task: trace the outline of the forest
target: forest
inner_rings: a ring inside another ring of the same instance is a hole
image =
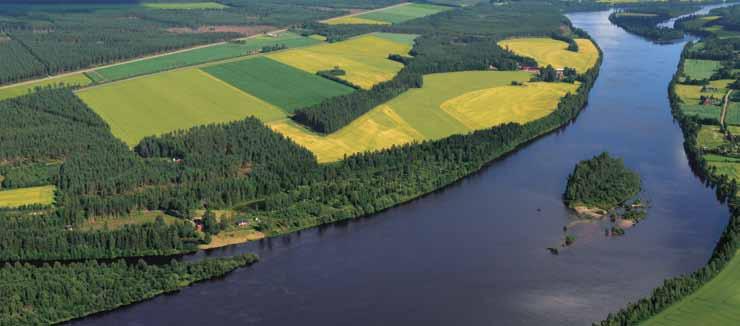
[[[637,194],[640,190],[640,178],[638,174],[628,169],[622,159],[611,157],[608,153],[604,152],[590,159],[579,162],[575,167],[573,173],[569,175],[565,192],[563,197],[566,204],[570,207],[580,206],[595,207],[607,210],[614,208]]]
[[[649,5],[645,4],[637,7],[628,7],[622,10],[614,12],[609,16],[609,20],[613,23],[629,32],[646,38],[655,42],[662,43],[674,41],[681,39],[684,35],[683,30],[666,27],[662,27],[657,24],[661,23],[675,17],[696,11],[699,7],[692,4],[686,4],[673,3],[669,4],[655,4]]]

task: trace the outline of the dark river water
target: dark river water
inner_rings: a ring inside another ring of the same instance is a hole
[[[728,211],[692,172],[682,146],[682,134],[671,116],[667,96],[667,86],[676,67],[683,44],[657,45],[628,34],[608,22],[608,12],[570,14],[573,24],[588,31],[605,51],[602,72],[590,96],[590,103],[574,123],[521,149],[478,173],[449,188],[369,218],[300,232],[292,235],[196,254],[186,260],[254,252],[263,258],[257,265],[235,271],[223,279],[200,283],[173,294],[74,322],[78,325],[400,325],[588,325],[633,300],[646,295],[666,278],[693,271],[704,264],[728,219]],[[652,202],[648,218],[620,238],[606,238],[598,225],[579,225],[576,244],[555,257],[545,249],[558,244],[563,236],[562,227],[574,218],[560,201],[566,180],[575,163],[604,151],[620,156],[643,176],[644,197]]]

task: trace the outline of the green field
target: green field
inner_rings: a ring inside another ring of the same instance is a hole
[[[198,69],[185,69],[107,84],[78,91],[77,95],[111,125],[112,133],[132,147],[145,137],[205,124],[240,120],[252,115],[265,122],[285,118],[285,113],[278,108],[238,89]]]
[[[560,83],[529,83],[524,86],[510,86],[512,81],[527,82],[532,74],[521,72],[470,71],[425,75],[423,88],[410,90],[394,99],[373,109],[337,132],[325,136],[314,133],[288,120],[277,121],[268,124],[275,130],[289,137],[296,142],[314,152],[320,162],[336,161],[352,153],[377,150],[416,141],[444,138],[453,134],[460,134],[509,122],[524,123],[545,116],[556,108],[560,98],[568,91],[574,91],[577,85]]]
[[[390,54],[407,55],[411,49],[411,45],[390,40],[374,35],[364,35],[344,41],[328,44],[323,44],[269,54],[266,55],[272,59],[308,72],[312,74],[322,70],[327,70],[338,67],[346,71],[346,75],[339,77],[367,90],[378,83],[392,79],[403,67],[401,63],[387,59]]]
[[[27,83],[19,85],[12,85],[0,88],[0,100],[1,100],[24,95],[31,91],[37,87],[56,86],[61,84],[69,86],[85,86],[90,84],[91,80],[87,78],[83,73],[79,73],[62,77],[46,79],[37,82]]]
[[[556,40],[549,38],[510,38],[497,43],[504,49],[508,49],[520,55],[530,57],[536,60],[541,67],[551,65],[556,68],[571,67],[582,73],[594,66],[599,56],[598,48],[588,39],[577,39],[575,40],[579,47],[579,52],[567,51],[568,44],[562,41]]]
[[[722,132],[720,132],[720,127],[717,125],[703,125],[699,131],[697,137],[697,144],[700,148],[707,149],[714,149],[727,142]]]
[[[713,106],[709,105],[708,106],[696,104],[680,104],[679,107],[683,113],[689,116],[695,116],[701,119],[711,119],[715,120],[714,124],[715,123],[719,124],[719,121],[721,113],[721,108],[717,106]]]
[[[316,104],[327,98],[351,93],[355,90],[350,87],[264,57],[253,58],[204,68],[206,72],[242,90],[282,109],[288,113],[292,113],[296,109]]]
[[[320,41],[289,32],[284,32],[275,37],[271,37],[263,35],[247,39],[242,42],[236,43],[232,42],[153,58],[109,67],[96,70],[90,77],[99,82],[108,81],[113,81],[140,75],[149,74],[172,69],[182,67],[247,55],[254,51],[259,51],[263,46],[284,45],[290,48],[306,46],[321,43]]]
[[[725,118],[725,124],[730,125],[740,125],[740,103],[738,102],[731,102],[728,106]]]
[[[171,225],[180,220],[176,217],[168,215],[161,211],[137,211],[123,217],[99,217],[91,218],[80,224],[79,229],[85,231],[101,230],[107,227],[110,230],[115,230],[120,229],[127,225],[134,225],[150,223],[154,223],[158,217],[162,217],[167,225]]]
[[[183,10],[204,9],[223,9],[228,7],[220,3],[214,2],[192,2],[170,3],[165,3],[145,2],[140,4],[145,8],[158,9]]]
[[[684,70],[683,74],[687,77],[693,79],[709,79],[721,66],[720,61],[708,60],[686,59],[684,62]]]
[[[0,208],[10,208],[28,205],[50,205],[54,203],[54,196],[55,186],[42,186],[40,187],[35,187],[6,190],[0,190]]]
[[[728,326],[740,324],[740,277],[740,254],[736,254],[732,261],[727,265],[721,273],[694,293],[670,307],[656,316],[641,324],[645,326],[669,326],[697,325]]]
[[[354,17],[359,18],[391,23],[395,24],[404,22],[410,20],[431,15],[444,11],[453,9],[449,7],[427,4],[408,3],[410,4],[397,6],[390,8],[359,15]]]

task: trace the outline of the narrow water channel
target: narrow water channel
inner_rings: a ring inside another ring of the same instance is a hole
[[[692,173],[683,149],[681,131],[670,115],[666,88],[677,64],[683,44],[657,45],[628,34],[608,22],[608,12],[574,14],[569,16],[575,25],[588,31],[603,49],[605,55],[601,74],[590,96],[590,104],[573,124],[534,143],[447,189],[369,218],[306,231],[288,236],[196,254],[186,260],[256,251],[263,259],[252,267],[238,270],[223,279],[194,285],[180,292],[72,323],[79,325],[319,325],[588,325],[629,302],[645,295],[666,278],[695,270],[705,262],[728,219],[728,212]],[[603,151],[620,156],[643,176],[645,198],[652,202],[648,218],[621,238],[605,238],[602,230],[583,231],[572,248],[555,257],[545,250],[561,241],[562,227],[574,217],[560,202],[566,179],[577,161],[591,157]]]

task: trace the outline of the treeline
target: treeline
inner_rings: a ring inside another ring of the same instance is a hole
[[[661,23],[678,16],[690,13],[699,9],[698,5],[673,3],[671,4],[646,4],[617,11],[613,13],[609,16],[609,21],[631,33],[644,37],[652,41],[660,43],[676,41],[683,38],[684,32],[680,29],[657,26]]]
[[[475,7],[455,10],[415,20],[408,25],[402,24],[397,27],[380,27],[385,31],[421,34],[410,53],[415,58],[406,60],[406,65],[393,79],[376,85],[370,90],[361,90],[346,95],[328,99],[318,104],[296,110],[293,120],[321,133],[330,133],[335,132],[378,105],[384,103],[410,89],[423,87],[423,74],[472,70],[484,70],[494,68],[500,70],[515,70],[520,65],[537,65],[532,59],[519,56],[498,46],[496,42],[505,36],[520,35],[553,35],[558,33],[563,21],[562,17],[553,7],[540,4],[522,3],[514,3],[504,6],[482,4]],[[377,27],[368,26],[356,27],[334,26],[324,25],[308,32],[313,25],[303,26],[303,33],[321,33],[331,39],[345,38]],[[515,33],[506,33],[510,30],[511,16],[528,14],[533,22]]]
[[[697,141],[699,131],[703,123],[717,123],[710,121],[705,121],[694,116],[685,115],[680,108],[680,99],[676,93],[675,87],[678,82],[685,60],[689,55],[690,43],[683,50],[679,64],[679,69],[673,78],[669,86],[669,97],[673,114],[681,127],[684,137],[684,147],[690,162],[694,168],[707,183],[715,188],[718,199],[728,202],[730,211],[730,219],[705,266],[692,273],[665,280],[662,285],[653,290],[650,296],[629,304],[618,312],[609,314],[606,319],[594,325],[609,326],[617,326],[636,325],[660,313],[673,304],[677,303],[693,293],[720,273],[723,269],[735,256],[740,247],[740,204],[736,197],[738,189],[737,183],[732,179],[712,169],[703,157],[704,153]]]
[[[221,277],[240,267],[251,265],[257,261],[257,257],[253,255],[241,255],[229,258],[210,259],[194,263],[183,263],[175,261],[164,265],[148,265],[143,260],[135,264],[128,264],[123,260],[110,263],[99,263],[93,260],[85,262],[36,266],[18,263],[5,265],[0,271],[0,321],[0,325],[30,325],[55,324],[145,300],[161,294],[176,291],[200,281]]]
[[[640,178],[638,174],[628,169],[624,164],[623,160],[611,157],[605,152],[591,159],[582,161],[576,165],[573,173],[569,175],[563,201],[570,207],[580,206],[595,207],[608,210],[617,206],[637,194],[640,190]]]

